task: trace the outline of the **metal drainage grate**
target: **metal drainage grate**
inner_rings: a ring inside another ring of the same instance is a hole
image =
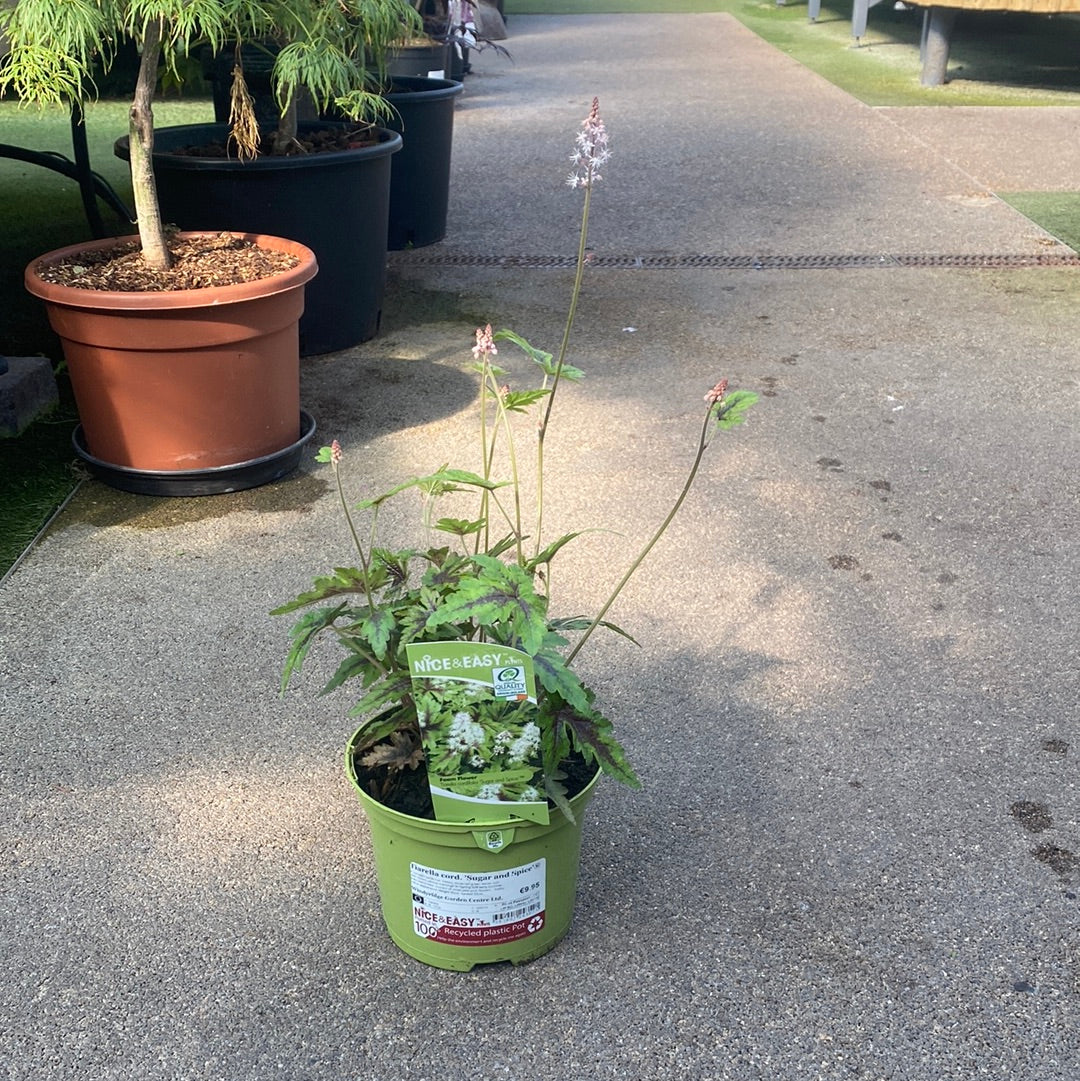
[[[920,254],[775,255],[754,256],[689,254],[679,255],[595,255],[589,262],[594,267],[612,269],[737,269],[755,270],[904,268],[944,268],[1007,269],[1037,267],[1080,267],[1080,254],[1068,251],[1028,254]],[[570,269],[576,266],[576,257],[567,255],[502,256],[451,252],[404,251],[391,253],[391,266],[468,267],[522,269]]]

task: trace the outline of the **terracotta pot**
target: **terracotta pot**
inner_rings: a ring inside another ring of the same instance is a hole
[[[240,234],[259,245],[294,254],[301,260],[295,268],[278,276],[225,287],[158,293],[123,293],[80,289],[44,282],[37,270],[77,252],[106,248],[118,242],[110,239],[62,248],[40,257],[26,269],[24,280],[27,290],[45,302],[51,326],[61,338],[80,417],[86,448],[97,460],[127,469],[163,471],[212,469],[262,458],[295,444],[300,435],[298,322],[304,306],[304,286],[318,271],[313,253],[301,244],[271,236]]]

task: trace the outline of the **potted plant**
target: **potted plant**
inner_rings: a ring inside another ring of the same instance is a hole
[[[420,26],[413,26],[410,31],[401,35],[388,52],[387,59],[387,70],[392,77],[406,76],[442,79],[451,77],[451,41],[452,26],[446,0],[411,0],[420,22]]]
[[[413,0],[423,22],[424,36],[399,43],[388,53],[387,68],[389,83],[384,85],[383,94],[393,113],[387,124],[403,135],[403,149],[392,162],[388,235],[388,248],[393,251],[425,246],[438,242],[446,235],[455,99],[463,90],[462,80],[470,48],[482,49],[490,46],[508,57],[509,52],[478,31],[465,0]]]
[[[704,420],[687,478],[669,512],[594,617],[555,615],[549,583],[552,562],[580,533],[544,538],[544,447],[561,383],[582,375],[565,360],[584,270],[590,196],[609,151],[596,100],[578,139],[572,185],[585,190],[577,272],[561,344],[553,356],[510,331],[477,330],[474,354],[480,386],[479,452],[474,470],[440,468],[356,505],[373,519],[367,543],[362,541],[341,480],[342,450],[335,441],[318,458],[332,466],[358,563],[316,578],[313,588],[277,609],[275,614],[303,612],[295,622],[282,680],[284,691],[317,641],[332,637],[345,653],[323,692],[348,684],[361,690],[350,714],[365,718],[348,744],[345,762],[370,822],[384,917],[393,940],[408,954],[434,966],[463,970],[486,961],[527,961],[549,950],[568,931],[573,909],[583,813],[602,771],[631,786],[639,784],[612,727],[572,664],[598,626],[619,630],[606,620],[610,607],[679,512],[715,433],[741,423],[757,395],[719,383],[707,393]],[[381,506],[409,492],[422,494],[424,526],[444,535],[446,541],[395,551],[380,547],[375,527]],[[525,366],[541,372],[538,388],[512,391],[495,359],[503,342],[520,349]],[[517,419],[532,412],[524,427],[535,442],[535,499],[526,499]],[[447,500],[456,504],[441,518],[437,506]]]
[[[469,0],[413,0],[415,8],[422,18],[422,32],[399,40],[388,53],[387,68],[392,76],[416,76],[461,81],[470,70],[469,57],[470,50],[492,47],[505,56],[510,55],[506,49],[496,44],[494,39],[506,36],[501,13],[494,6],[486,9],[483,29],[477,26],[478,10]]]
[[[296,240],[244,234],[221,238],[167,233],[159,210],[153,165],[154,128],[151,104],[160,61],[173,68],[195,42],[261,37],[267,28],[268,8],[254,1],[102,0],[94,4],[58,5],[52,0],[22,0],[0,10],[0,29],[9,41],[9,53],[0,74],[0,91],[13,91],[24,101],[61,104],[82,99],[92,88],[92,67],[98,58],[107,66],[123,36],[132,36],[140,48],[140,62],[130,114],[131,171],[139,233],[137,241],[106,241],[47,254],[26,269],[26,286],[46,302],[52,324],[62,339],[81,418],[76,448],[107,480],[122,487],[176,495],[226,490],[276,478],[293,465],[314,423],[300,411],[297,324],[303,305],[303,289],[317,271],[313,252]],[[295,84],[312,77],[301,56],[293,67]],[[235,133],[241,143],[245,138],[241,108]],[[111,258],[126,247],[119,264]]]
[[[393,115],[380,91],[385,74],[385,51],[404,31],[419,25],[419,17],[407,0],[278,0],[262,4],[242,0],[247,22],[209,43],[213,52],[230,58],[229,122],[159,129],[153,161],[164,218],[188,229],[240,228],[252,232],[278,232],[303,242],[317,254],[321,274],[309,289],[299,333],[302,355],[342,350],[374,336],[379,328],[385,289],[391,158],[403,145],[399,134],[380,123]],[[317,118],[331,108],[341,123],[324,122]],[[118,141],[117,154],[127,155],[127,140]],[[264,92],[252,94],[249,82],[258,81]]]
[[[402,135],[402,150],[392,159],[387,246],[391,251],[426,246],[443,239],[446,233],[455,99],[462,93],[461,73],[451,70],[470,46],[479,49],[491,46],[508,57],[509,52],[478,32],[464,11],[472,9],[461,0],[413,0],[424,33],[412,39],[399,41],[387,52],[386,71],[378,74],[381,91],[390,113],[386,125]]]

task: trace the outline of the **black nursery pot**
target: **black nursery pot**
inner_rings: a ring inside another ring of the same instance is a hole
[[[440,241],[446,235],[455,99],[463,90],[462,84],[451,80],[408,76],[394,77],[385,98],[394,108],[395,116],[387,125],[402,134],[403,148],[393,159],[389,210],[388,249],[395,250],[426,246]]]
[[[442,78],[450,71],[451,49],[448,43],[432,41],[427,43],[399,46],[390,50],[386,58],[386,71],[395,80],[400,76]]]
[[[471,64],[469,58],[470,50],[468,46],[461,45],[457,48],[451,46],[449,52],[450,64],[447,74],[449,78],[458,81],[463,80],[464,76],[471,72]]]
[[[374,337],[379,331],[386,278],[386,252],[392,155],[402,148],[401,135],[389,129],[379,129],[377,143],[368,147],[284,157],[268,156],[244,163],[234,158],[209,158],[171,153],[179,148],[225,141],[229,129],[223,123],[160,128],[155,133],[154,169],[163,219],[186,230],[220,230],[272,234],[298,241],[314,250],[320,271],[307,289],[304,313],[300,321],[300,349],[303,356],[340,350]],[[116,141],[116,154],[128,158],[127,138]],[[301,131],[331,126],[321,122],[300,125]]]

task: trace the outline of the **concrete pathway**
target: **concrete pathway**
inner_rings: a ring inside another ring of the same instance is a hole
[[[306,1081],[500,1078],[931,1081],[1013,1077],[1071,1081],[1080,1069],[1078,691],[1078,383],[1076,269],[956,269],[888,263],[862,269],[635,268],[589,271],[572,358],[589,376],[563,399],[549,449],[550,529],[614,526],[569,548],[556,585],[560,610],[588,610],[666,511],[691,456],[706,389],[722,376],[764,395],[747,425],[717,442],[683,515],[612,616],[643,641],[598,640],[580,657],[646,782],[642,794],[604,785],[587,822],[577,916],[568,940],[531,966],[443,974],[400,955],[381,929],[366,825],[341,770],[348,697],[315,698],[318,667],[283,701],[275,691],[288,628],[265,613],[350,553],[327,472],[309,461],[287,482],[234,496],[175,502],[128,497],[90,482],[0,593],[4,905],[0,913],[0,1057],[9,1078]],[[500,256],[572,253],[580,197],[562,184],[573,137],[594,93],[600,95],[615,155],[596,196],[592,244],[598,255],[897,253],[1030,255],[1060,248],[994,197],[981,162],[950,163],[929,131],[852,101],[720,15],[511,19],[513,63],[483,54],[457,113],[454,225],[443,246],[395,257],[384,334],[362,348],[304,362],[304,399],[325,440],[340,438],[359,497],[445,461],[473,464],[471,330],[487,320],[554,347],[573,271],[500,267]],[[414,539],[405,505],[387,515],[388,540]]]

